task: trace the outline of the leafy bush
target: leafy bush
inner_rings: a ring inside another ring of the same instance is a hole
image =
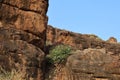
[[[47,54],[47,58],[49,58],[49,62],[53,63],[57,64],[55,63],[60,63],[66,60],[66,58],[70,55],[71,49],[69,46],[63,45],[58,45],[54,47],[50,50],[50,52],[48,56]]]

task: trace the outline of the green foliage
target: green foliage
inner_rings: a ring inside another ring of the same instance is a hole
[[[66,60],[66,58],[70,55],[71,49],[69,46],[63,45],[60,45],[53,47],[50,51],[49,55],[47,55],[47,58],[49,58],[49,62],[53,63],[57,64],[55,63],[60,63]]]

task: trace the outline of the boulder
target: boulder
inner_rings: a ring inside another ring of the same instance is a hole
[[[107,42],[112,43],[117,43],[117,39],[113,37],[110,37],[107,41]]]
[[[70,53],[73,54],[68,57],[66,62],[64,66],[64,64],[59,64],[55,67],[51,67],[48,75],[45,80],[120,80],[120,57],[119,52],[117,55],[110,51],[106,51],[106,49],[105,48],[101,49],[97,49],[87,48],[89,49],[81,50],[77,50]]]
[[[69,72],[67,73],[73,78],[75,78],[72,80],[120,80],[120,58],[119,54],[117,55],[113,54],[115,53],[109,52],[108,52],[104,49],[94,49],[88,48],[90,49],[85,49],[84,51],[80,51],[74,52],[74,54],[70,56],[67,60],[66,67],[67,68]],[[69,78],[68,80],[70,80]]]

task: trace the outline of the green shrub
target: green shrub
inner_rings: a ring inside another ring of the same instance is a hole
[[[63,45],[58,45],[54,47],[50,50],[50,52],[48,56],[47,54],[47,58],[49,58],[49,62],[53,63],[57,64],[55,63],[60,63],[66,60],[66,58],[70,55],[71,49],[69,46]]]

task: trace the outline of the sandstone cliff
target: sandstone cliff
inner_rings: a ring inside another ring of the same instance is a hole
[[[47,25],[47,15],[46,15],[48,7],[48,0],[0,0],[0,78],[1,80],[1,75],[4,71],[1,70],[2,67],[5,71],[12,72],[12,70],[20,71],[23,75],[21,79],[24,80],[120,80],[120,45],[114,37],[112,37],[107,41],[105,41],[101,39],[97,36],[92,34],[84,34],[76,33],[65,30],[58,29],[53,27],[49,25]],[[18,78],[14,78],[16,79],[10,79],[13,80],[18,80]],[[51,55],[52,50],[54,50],[52,54]]]
[[[66,60],[66,62],[63,67],[63,64],[58,64],[60,65],[53,68],[55,69],[51,68],[50,73],[52,69],[56,73],[53,73],[54,75],[49,74],[49,75],[54,77],[50,78],[52,77],[48,78],[51,80],[119,80],[120,78],[120,45],[115,38],[111,38],[107,41],[105,41],[101,39],[95,35],[85,34],[80,34],[68,31],[55,28],[51,26],[48,26],[47,35],[47,44],[55,46],[57,44],[65,44],[71,46],[73,50],[71,53],[71,54]]]
[[[117,40],[115,38],[111,40],[111,37],[109,41],[105,41],[98,37],[98,36],[91,34],[84,34],[76,33],[65,30],[58,29],[51,26],[48,26],[47,31],[47,40],[49,43],[58,44],[56,43],[61,43],[66,44],[71,46],[75,49],[83,50],[85,49],[92,48],[99,49],[104,48],[108,51],[114,52],[115,54],[120,53],[120,49],[119,51],[120,46],[118,43],[117,45]]]
[[[24,78],[27,80],[43,80],[44,76],[44,71],[43,66],[45,57],[45,53],[43,51],[45,47],[46,36],[47,20],[47,15],[46,15],[48,7],[48,0],[0,0],[0,67],[1,67],[7,71],[12,71],[13,69],[18,70],[22,73],[23,73],[23,80]],[[19,79],[14,79],[17,80]]]
[[[0,5],[0,21],[4,28],[5,27],[12,27],[23,30],[36,35],[43,39],[43,43],[45,41],[46,35],[45,37],[46,32],[47,22],[47,16],[46,16],[48,5],[48,1],[46,0],[23,0],[25,1],[21,0],[1,0]]]

